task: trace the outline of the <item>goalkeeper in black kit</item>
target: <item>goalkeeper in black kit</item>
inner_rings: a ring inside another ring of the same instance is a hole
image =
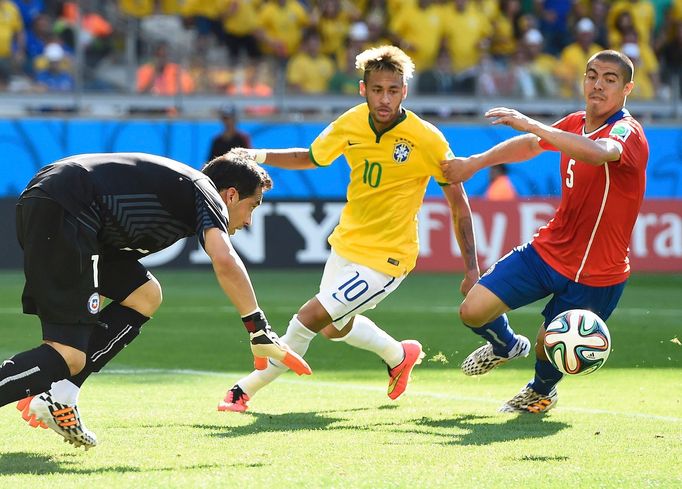
[[[201,172],[174,160],[144,153],[110,153],[71,156],[45,167],[28,183],[17,204],[17,236],[24,253],[25,286],[22,297],[23,313],[38,315],[41,320],[43,343],[36,348],[14,355],[0,365],[0,406],[16,401],[24,419],[32,426],[53,429],[68,442],[87,449],[97,444],[97,438],[82,422],[77,406],[81,386],[91,373],[97,372],[138,335],[142,326],[160,306],[162,299],[161,285],[138,259],[195,234],[211,260],[218,282],[239,313],[249,334],[256,368],[265,368],[268,357],[281,361],[298,374],[311,374],[308,364],[278,339],[260,309],[248,274],[242,261],[231,244],[229,236],[250,223],[252,212],[260,205],[264,192],[273,187],[269,175],[256,164],[240,157],[223,155],[210,161]],[[104,297],[112,300],[106,307],[100,308]]]

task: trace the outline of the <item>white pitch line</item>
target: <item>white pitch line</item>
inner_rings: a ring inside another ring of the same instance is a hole
[[[679,317],[682,313],[682,309],[676,308],[654,309],[627,307],[618,307],[614,312],[614,317],[630,315],[636,316],[669,317]],[[382,306],[382,311],[386,312],[401,313],[426,313],[449,314],[457,314],[458,310],[458,306],[440,306],[436,305],[427,307],[419,306],[410,307],[396,304]],[[183,306],[163,305],[158,312],[163,314],[184,313],[200,314],[222,312],[236,312],[235,308],[230,306],[209,307],[207,306]],[[296,306],[274,306],[264,309],[267,311],[271,311],[279,313],[292,313],[296,311]],[[536,306],[525,306],[513,312],[516,313],[525,313],[540,314],[543,308]],[[0,309],[0,315],[6,314],[8,315],[21,314],[21,309],[17,307],[4,307]]]
[[[124,375],[164,374],[169,375],[199,375],[232,378],[243,375],[241,373],[208,371],[187,369],[114,369],[104,370],[99,374]],[[663,421],[678,423],[682,422],[682,418],[671,416],[664,416],[645,413],[624,412],[590,408],[568,407],[562,404],[560,409],[569,412],[615,416]],[[411,395],[447,400],[481,403],[499,406],[504,401],[487,398],[473,397],[422,391],[410,391]],[[385,392],[385,387],[376,387],[346,382],[315,381],[315,385],[334,388],[349,388],[370,392]],[[298,385],[309,384],[309,381],[282,378],[277,382]]]

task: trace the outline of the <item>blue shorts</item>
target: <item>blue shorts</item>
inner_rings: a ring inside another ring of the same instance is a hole
[[[627,281],[612,286],[598,287],[577,283],[557,272],[544,261],[529,242],[515,248],[496,263],[480,278],[479,283],[491,291],[512,310],[552,295],[551,299],[546,305],[542,313],[547,324],[560,313],[572,309],[589,309],[606,321],[617,305]]]

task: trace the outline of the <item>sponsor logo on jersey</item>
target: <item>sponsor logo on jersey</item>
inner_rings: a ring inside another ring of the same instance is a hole
[[[617,138],[624,142],[625,142],[632,132],[630,127],[625,124],[615,124],[612,128],[609,135]]]
[[[413,147],[412,143],[404,139],[400,139],[395,142],[393,153],[393,158],[395,162],[401,164],[406,162],[409,157]]]
[[[96,314],[99,312],[100,304],[100,298],[99,294],[96,292],[89,297],[87,305],[88,311],[92,314]]]

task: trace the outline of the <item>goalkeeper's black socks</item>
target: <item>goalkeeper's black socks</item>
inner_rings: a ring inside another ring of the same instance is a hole
[[[70,373],[67,363],[61,355],[53,348],[45,343],[38,347],[15,355],[11,358],[4,361],[0,367],[0,406],[5,405],[32,395],[36,395],[48,390],[53,382],[69,377]]]
[[[124,306],[117,302],[112,302],[101,311],[100,320],[104,327],[96,327],[93,331],[89,341],[86,364],[81,372],[68,380],[80,387],[93,372],[99,372],[110,360],[139,335],[141,326],[150,319],[130,308]]]

